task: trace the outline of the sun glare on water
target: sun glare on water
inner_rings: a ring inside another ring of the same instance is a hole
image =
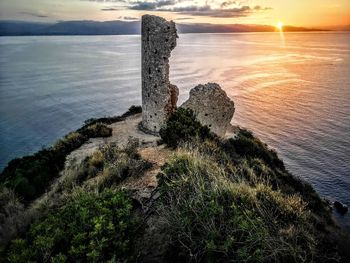
[[[283,26],[284,26],[282,22],[280,21],[276,24],[276,28],[278,29],[280,37],[281,45],[281,47],[285,47],[285,39],[283,30]]]

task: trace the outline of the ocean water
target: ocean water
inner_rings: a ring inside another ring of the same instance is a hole
[[[321,195],[332,200],[339,200],[350,205],[350,33],[329,32],[325,33],[299,33],[191,34],[181,35],[170,61],[170,80],[180,88],[179,104],[187,99],[190,89],[199,83],[218,82],[235,103],[236,110],[232,123],[247,127],[279,153],[292,173],[310,182]],[[141,99],[140,36],[69,36],[43,37],[0,37],[0,170],[11,159],[35,152],[45,146],[49,146],[65,134],[80,127],[87,118],[121,114],[132,104],[140,105]],[[350,229],[350,213],[345,216],[335,215],[342,225]]]

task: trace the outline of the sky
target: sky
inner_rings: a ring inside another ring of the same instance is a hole
[[[177,22],[196,23],[233,24],[255,24],[276,25],[279,21],[286,25],[310,27],[318,27],[345,26],[350,25],[350,0],[243,0],[239,1],[223,0],[112,0],[0,0],[0,20],[17,20],[51,22],[73,20],[93,20],[98,21],[121,20],[138,20],[145,13],[159,15],[167,19],[171,19]]]

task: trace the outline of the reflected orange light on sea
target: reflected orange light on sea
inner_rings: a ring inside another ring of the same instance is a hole
[[[279,32],[281,41],[281,46],[284,47],[285,47],[285,39],[283,29],[284,24],[280,21],[276,24],[276,27]]]

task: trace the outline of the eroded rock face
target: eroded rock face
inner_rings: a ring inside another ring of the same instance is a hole
[[[176,46],[177,30],[173,21],[167,21],[160,17],[148,15],[144,15],[142,18],[142,128],[155,133],[159,132],[160,129],[165,123],[170,114],[175,110],[178,96],[178,88],[174,85],[170,84],[169,77],[169,59],[171,52]]]
[[[235,110],[233,101],[231,101],[224,91],[218,84],[214,83],[208,83],[204,85],[198,85],[190,91],[190,96],[188,100],[183,103],[181,107],[186,108],[192,109],[196,115],[197,119],[201,122],[202,125],[207,125],[210,129],[213,132],[219,136],[223,137],[224,136],[232,118]]]

